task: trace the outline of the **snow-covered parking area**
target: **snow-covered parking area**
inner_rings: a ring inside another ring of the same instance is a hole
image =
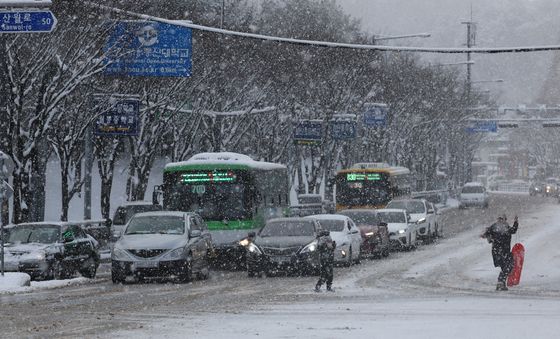
[[[0,295],[5,294],[10,294],[26,292],[31,292],[48,289],[52,289],[78,285],[92,283],[94,280],[81,277],[77,278],[62,280],[36,281],[30,281],[29,275],[22,273],[15,273],[7,272],[4,279],[0,276]]]

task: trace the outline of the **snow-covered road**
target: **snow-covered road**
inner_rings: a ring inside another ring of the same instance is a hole
[[[311,292],[316,277],[286,277],[250,279],[242,272],[214,272],[210,281],[197,281],[187,285],[157,284],[113,285],[103,277],[97,283],[18,295],[0,295],[0,318],[7,335],[15,336],[156,337],[182,338],[187,337],[215,338],[238,337],[290,338],[294,337],[327,338],[353,337],[360,338],[556,338],[560,329],[560,257],[556,244],[560,243],[560,207],[552,201],[541,198],[497,196],[488,210],[449,210],[444,216],[447,237],[435,244],[424,246],[413,252],[392,253],[388,259],[363,262],[360,266],[336,269],[335,286],[338,290],[333,294]],[[499,270],[493,268],[489,245],[477,236],[499,213],[506,212],[512,217],[515,210],[519,213],[521,225],[518,239],[525,244],[527,255],[521,285],[505,293],[493,291]]]

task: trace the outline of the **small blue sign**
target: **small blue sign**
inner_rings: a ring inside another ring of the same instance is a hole
[[[387,105],[383,104],[368,104],[365,106],[364,117],[364,125],[371,127],[384,127],[386,124],[388,109]]]
[[[139,131],[139,117],[140,101],[136,99],[121,99],[99,116],[95,126],[94,133],[95,135],[106,136],[110,135],[133,136],[138,135]]]
[[[108,65],[105,70],[105,75],[132,76],[177,77],[190,77],[192,72],[192,30],[188,28],[159,22],[141,21],[122,21],[116,23],[113,32],[106,45],[105,50],[108,55],[106,61]]]
[[[52,32],[56,26],[57,20],[53,13],[50,11],[0,11],[0,33],[39,33]]]
[[[353,121],[331,121],[331,134],[333,139],[338,140],[350,140],[356,138],[356,123]]]
[[[296,144],[307,145],[315,145],[320,143],[322,139],[322,121],[310,120],[302,120],[295,126],[293,138]]]
[[[493,132],[497,132],[498,128],[497,122],[495,121],[473,121],[471,126],[466,128],[466,129],[468,133],[478,133]]]

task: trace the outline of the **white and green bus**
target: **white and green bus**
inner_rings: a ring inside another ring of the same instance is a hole
[[[289,205],[289,183],[287,166],[279,164],[255,161],[246,155],[222,152],[224,153],[203,153],[195,155],[187,161],[167,164],[164,169],[162,190],[163,196],[163,206],[165,210],[188,211],[197,212],[205,221],[211,233],[216,253],[221,259],[234,260],[241,264],[246,250],[239,244],[249,233],[258,231],[268,219],[286,215]]]

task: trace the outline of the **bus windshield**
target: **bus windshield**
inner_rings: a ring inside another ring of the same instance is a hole
[[[194,172],[187,172],[173,175],[169,196],[166,199],[166,209],[171,210],[189,211],[196,212],[205,220],[239,220],[250,218],[250,199],[248,199],[250,191],[244,184],[242,179],[236,175],[230,176],[231,180],[225,177],[221,177],[214,173],[215,180],[211,180],[204,176]]]
[[[347,180],[347,178],[341,177],[337,180],[336,195],[337,204],[348,206],[372,206],[385,204],[391,200],[391,196],[388,181],[380,175],[379,179],[373,180]]]

